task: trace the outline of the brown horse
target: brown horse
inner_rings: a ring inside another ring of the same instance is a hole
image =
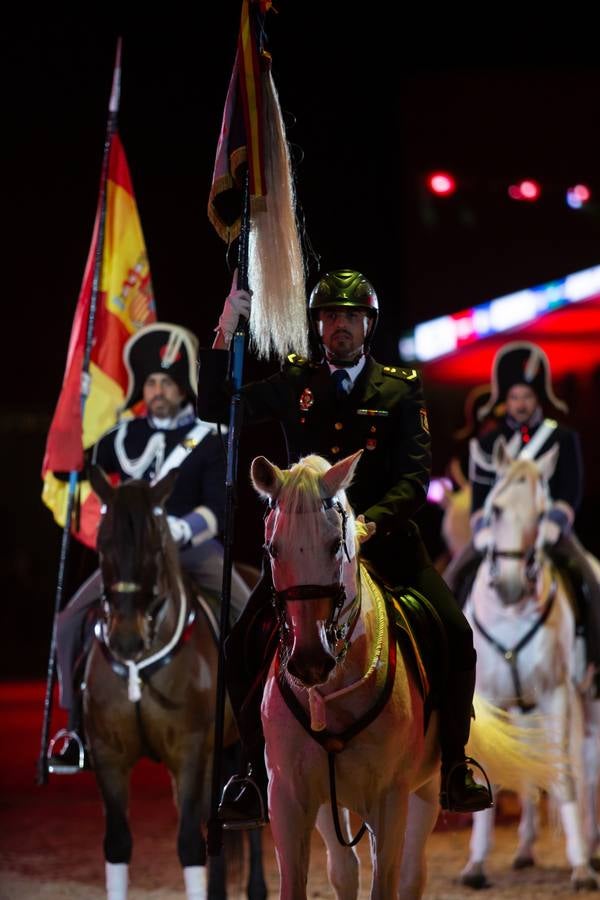
[[[92,763],[105,808],[106,820],[104,846],[108,900],[126,900],[132,838],[127,817],[128,793],[131,769],[143,755],[164,763],[171,774],[179,817],[177,846],[188,898],[225,897],[222,865],[211,867],[210,885],[206,877],[206,847],[201,825],[208,819],[212,762],[218,655],[214,617],[205,601],[196,597],[183,577],[177,551],[168,527],[164,504],[174,485],[176,470],[154,485],[135,479],[114,488],[98,467],[91,473],[91,483],[104,505],[97,543],[104,586],[103,617],[96,627],[96,638],[86,666],[84,694],[84,722]],[[251,852],[250,897],[266,897],[259,841],[256,837]],[[226,743],[233,744],[236,738],[231,712],[227,707],[225,725]]]

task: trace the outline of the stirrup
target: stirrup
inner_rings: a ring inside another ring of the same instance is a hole
[[[57,732],[50,742],[47,750],[48,772],[55,774],[74,774],[85,769],[85,749],[78,732],[63,728]],[[60,755],[54,756],[53,751],[55,745],[61,740],[66,740],[66,744],[71,741],[75,741],[78,745],[79,755],[77,764],[60,762]]]
[[[444,775],[442,787],[440,793],[440,804],[443,809],[449,812],[475,812],[484,809],[494,807],[494,803],[491,785],[487,774],[481,765],[473,757],[465,756],[463,760],[457,760]],[[455,804],[451,803],[449,789],[452,777],[457,770],[464,767],[469,775],[471,773],[469,766],[477,768],[482,774],[485,779],[486,785],[473,782],[479,787],[486,791],[488,800],[486,806],[482,806],[477,809],[459,809]]]
[[[224,830],[237,830],[263,827],[268,821],[262,792],[257,782],[250,774],[242,775],[235,774],[229,779],[223,790],[217,813],[217,818]],[[256,808],[247,814],[244,809],[236,809],[235,804],[243,798],[244,792],[249,790],[253,792],[252,800],[257,800]],[[235,793],[236,786],[239,786],[239,792]]]

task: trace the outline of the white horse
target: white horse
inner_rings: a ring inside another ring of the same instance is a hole
[[[397,649],[381,590],[357,560],[356,523],[345,494],[362,451],[331,466],[322,458],[311,455],[284,472],[261,456],[252,463],[252,480],[259,493],[271,502],[265,525],[265,546],[270,558],[275,600],[280,622],[279,650],[269,672],[262,703],[262,716],[265,738],[270,822],[276,848],[283,900],[304,900],[306,892],[311,834],[315,824],[326,842],[329,878],[338,900],[353,900],[359,893],[358,857],[348,837],[348,809],[360,815],[369,833],[372,864],[371,898],[412,900],[422,896],[426,879],[425,844],[438,816],[440,758],[435,711],[426,722],[421,680]],[[337,804],[346,811],[339,822]],[[494,732],[492,744],[501,746]],[[516,765],[527,765],[523,756]]]
[[[577,889],[595,889],[599,886],[588,862],[598,842],[595,808],[598,779],[598,733],[594,714],[584,708],[584,701],[574,682],[583,680],[583,666],[577,662],[574,610],[562,581],[538,542],[538,523],[548,503],[546,485],[556,464],[556,447],[537,460],[511,460],[502,439],[496,443],[492,462],[499,478],[489,494],[486,509],[491,517],[491,540],[464,611],[472,626],[477,657],[477,692],[494,704],[512,712],[521,725],[532,711],[534,721],[541,721],[564,755],[564,763],[557,767],[553,797],[560,810],[573,886]],[[475,888],[488,885],[483,865],[491,845],[494,817],[494,809],[475,814],[469,861],[462,874],[463,883]],[[536,836],[536,816],[531,794],[524,802],[519,832],[519,847],[513,865],[518,868],[533,864],[532,846]],[[587,840],[582,825],[582,799],[587,795]],[[503,784],[519,790],[524,784]],[[588,780],[584,786],[577,778]]]

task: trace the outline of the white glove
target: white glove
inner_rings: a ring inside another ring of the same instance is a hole
[[[359,544],[361,544],[369,540],[376,532],[376,523],[372,521],[367,522],[363,514],[356,517],[356,534]]]
[[[490,545],[492,540],[492,535],[489,520],[486,516],[482,515],[472,524],[473,536],[473,542],[475,549],[481,553],[485,552]]]
[[[192,531],[188,522],[181,518],[172,515],[168,515],[167,520],[171,535],[178,547],[182,547],[190,541],[192,537]]]
[[[551,546],[557,543],[562,533],[558,523],[544,516],[539,523],[537,540],[539,546]]]
[[[225,301],[222,313],[218,322],[218,328],[227,339],[231,338],[237,327],[240,315],[247,319],[250,315],[251,299],[251,292],[236,288],[237,280],[237,268],[234,272],[232,284],[230,292]]]

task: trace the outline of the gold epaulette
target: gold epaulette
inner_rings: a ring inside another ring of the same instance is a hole
[[[303,368],[307,367],[314,368],[318,368],[318,365],[307,358],[299,355],[295,353],[291,353],[287,355],[286,365],[298,367]]]
[[[407,381],[412,381],[418,379],[418,374],[416,370],[412,369],[396,367],[384,366],[383,369],[383,373],[388,376]]]

